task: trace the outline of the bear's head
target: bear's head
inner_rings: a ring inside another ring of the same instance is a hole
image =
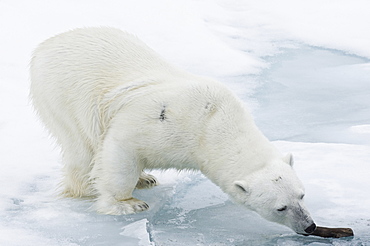
[[[317,228],[305,206],[303,200],[305,194],[303,186],[292,168],[293,162],[291,155],[289,155],[283,160],[277,160],[272,163],[240,180],[234,181],[234,198],[237,203],[241,203],[248,208],[256,212],[266,219],[287,226],[299,234],[310,234]]]

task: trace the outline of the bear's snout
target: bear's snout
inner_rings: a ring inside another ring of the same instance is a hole
[[[316,224],[314,223],[312,224],[307,228],[304,230],[306,233],[310,234],[314,232],[316,228]]]

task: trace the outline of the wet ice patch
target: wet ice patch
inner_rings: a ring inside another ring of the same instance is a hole
[[[331,50],[303,45],[294,49],[287,50],[282,54],[267,59],[273,65],[259,77],[260,85],[253,97],[258,101],[258,105],[253,112],[258,126],[270,140],[278,140],[361,144],[370,144],[369,136],[356,134],[360,131],[363,133],[368,130],[368,126],[354,127],[352,132],[347,130],[356,122],[366,124],[370,123],[370,94],[370,70],[362,64],[368,64],[368,59],[361,57],[349,55],[339,51]]]
[[[220,204],[222,204],[228,200],[228,196],[222,192],[220,188],[215,185],[208,179],[200,173],[196,173],[189,176],[189,181],[179,183],[176,187],[176,194],[173,201],[172,206],[176,207],[183,210],[185,212],[204,208]]]

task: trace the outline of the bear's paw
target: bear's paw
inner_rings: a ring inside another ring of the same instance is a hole
[[[113,201],[98,199],[95,204],[95,208],[98,213],[113,215],[123,215],[132,214],[144,211],[148,209],[149,209],[149,205],[143,201],[133,198],[129,198],[131,199],[119,200],[120,201],[115,200]]]

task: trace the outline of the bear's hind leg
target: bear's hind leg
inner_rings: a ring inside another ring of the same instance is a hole
[[[61,195],[65,197],[70,197],[77,198],[82,197],[93,196],[94,192],[90,183],[90,179],[91,163],[93,155],[91,150],[87,147],[85,143],[78,140],[76,135],[68,144],[64,143],[62,146],[63,150],[63,173],[64,177],[60,185],[61,190]]]
[[[148,174],[144,172],[142,172],[139,178],[139,180],[136,185],[136,188],[139,189],[148,189],[153,187],[159,185],[159,184],[156,178],[152,175]]]
[[[93,196],[94,193],[89,181],[89,174],[91,170],[91,164],[94,153],[92,148],[88,143],[74,122],[76,122],[75,118],[68,117],[69,112],[65,111],[65,107],[55,108],[54,106],[59,104],[49,102],[51,106],[47,108],[43,108],[43,104],[41,104],[40,111],[40,116],[44,115],[43,120],[48,127],[50,132],[56,139],[62,150],[63,176],[58,188],[59,195],[65,197],[73,197],[75,198],[89,196]]]

